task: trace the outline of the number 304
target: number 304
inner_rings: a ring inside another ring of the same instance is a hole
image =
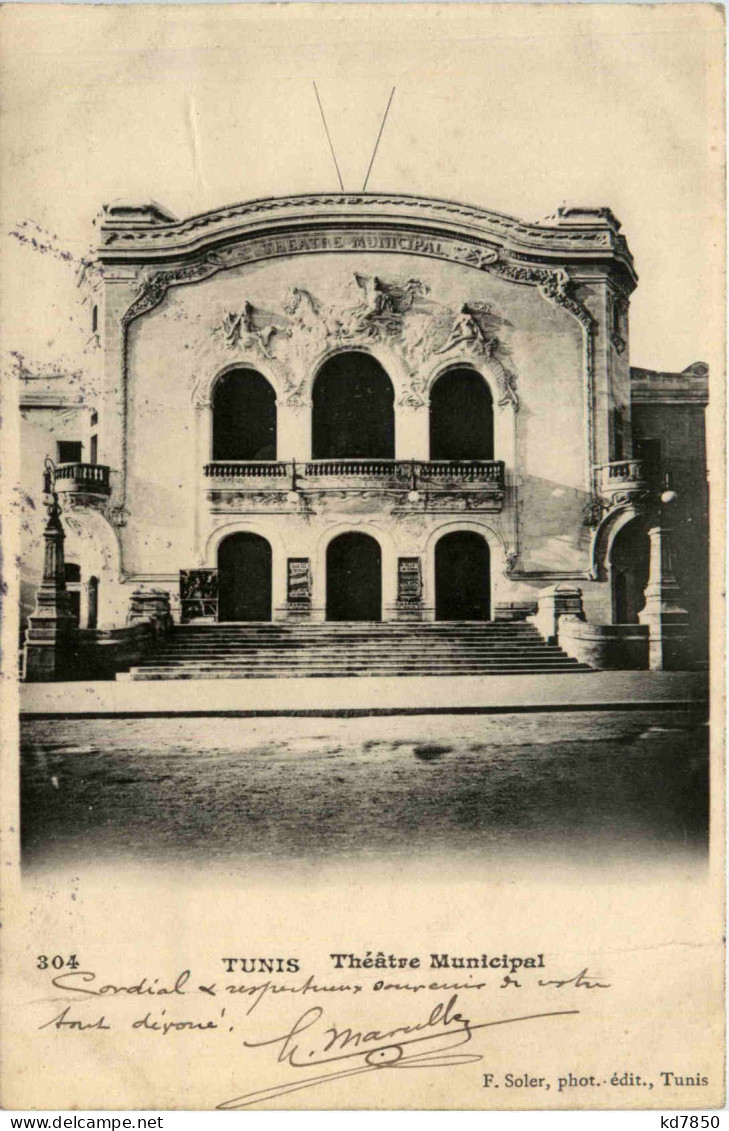
[[[37,969],[44,970],[50,968],[57,970],[65,968],[76,969],[79,965],[76,955],[71,955],[67,957],[56,955],[49,958],[47,955],[39,955],[37,958]]]

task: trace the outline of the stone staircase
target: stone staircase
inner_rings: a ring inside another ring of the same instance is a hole
[[[116,678],[130,680],[241,678],[285,678],[506,675],[587,671],[587,667],[566,655],[558,646],[547,644],[533,625],[522,622],[437,622],[421,623],[387,622],[330,622],[322,624],[245,623],[175,626],[162,644],[139,664]]]

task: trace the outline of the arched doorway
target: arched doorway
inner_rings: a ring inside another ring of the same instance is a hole
[[[349,532],[338,536],[329,543],[326,556],[326,619],[332,621],[380,621],[382,614],[381,552],[378,542],[370,536],[359,532]]]
[[[610,572],[612,591],[612,615],[614,624],[625,624],[638,623],[638,613],[643,608],[645,601],[644,591],[649,577],[650,543],[644,523],[638,519],[626,524],[617,534],[613,542],[610,555]]]
[[[394,391],[390,379],[380,364],[367,353],[353,351],[334,355],[322,367],[314,383],[312,414],[312,459],[351,459],[362,458],[395,459]]]
[[[270,544],[264,537],[248,532],[240,532],[229,535],[221,542],[218,551],[218,621],[271,621],[272,601],[271,593],[272,555]]]
[[[489,387],[480,374],[469,368],[461,367],[447,371],[438,378],[431,391],[430,402],[430,458],[434,460],[453,460],[457,459],[490,460],[494,459],[493,413],[493,400]]]
[[[486,539],[478,533],[467,531],[456,531],[442,536],[435,546],[435,620],[469,620],[484,621],[490,619],[490,551]]]
[[[276,399],[274,389],[258,371],[243,368],[232,370],[220,377],[214,388],[212,404],[213,422],[212,460],[217,461],[232,460],[253,461],[276,460]]]

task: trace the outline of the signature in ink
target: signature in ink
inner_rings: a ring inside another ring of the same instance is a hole
[[[322,1030],[320,1024],[325,1012],[321,1007],[313,1007],[305,1011],[285,1034],[262,1041],[244,1041],[246,1048],[278,1047],[277,1063],[299,1069],[338,1063],[343,1066],[332,1072],[295,1078],[284,1083],[242,1094],[216,1105],[218,1110],[236,1110],[330,1081],[386,1069],[453,1067],[483,1060],[480,1054],[451,1051],[470,1043],[474,1032],[488,1028],[555,1017],[579,1014],[575,1009],[543,1012],[475,1023],[457,1011],[457,995],[453,995],[446,1004],[440,1003],[433,1008],[425,1021],[416,1024],[399,1026],[387,1031],[341,1029],[331,1026]],[[302,1049],[301,1035],[305,1032],[305,1044],[314,1043],[314,1048]]]

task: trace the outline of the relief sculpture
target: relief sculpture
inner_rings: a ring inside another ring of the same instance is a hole
[[[504,322],[485,301],[468,301],[455,310],[429,297],[429,286],[414,277],[401,282],[354,273],[354,282],[362,295],[360,303],[340,308],[326,303],[305,287],[292,286],[279,314],[267,312],[247,300],[238,312],[227,312],[211,331],[229,349],[253,349],[280,367],[288,406],[301,408],[307,405],[311,367],[327,347],[385,342],[398,356],[411,377],[398,403],[417,409],[425,404],[425,371],[431,358],[464,356],[488,363],[499,388],[499,404],[517,407],[516,378],[499,355],[503,350],[495,329]]]

